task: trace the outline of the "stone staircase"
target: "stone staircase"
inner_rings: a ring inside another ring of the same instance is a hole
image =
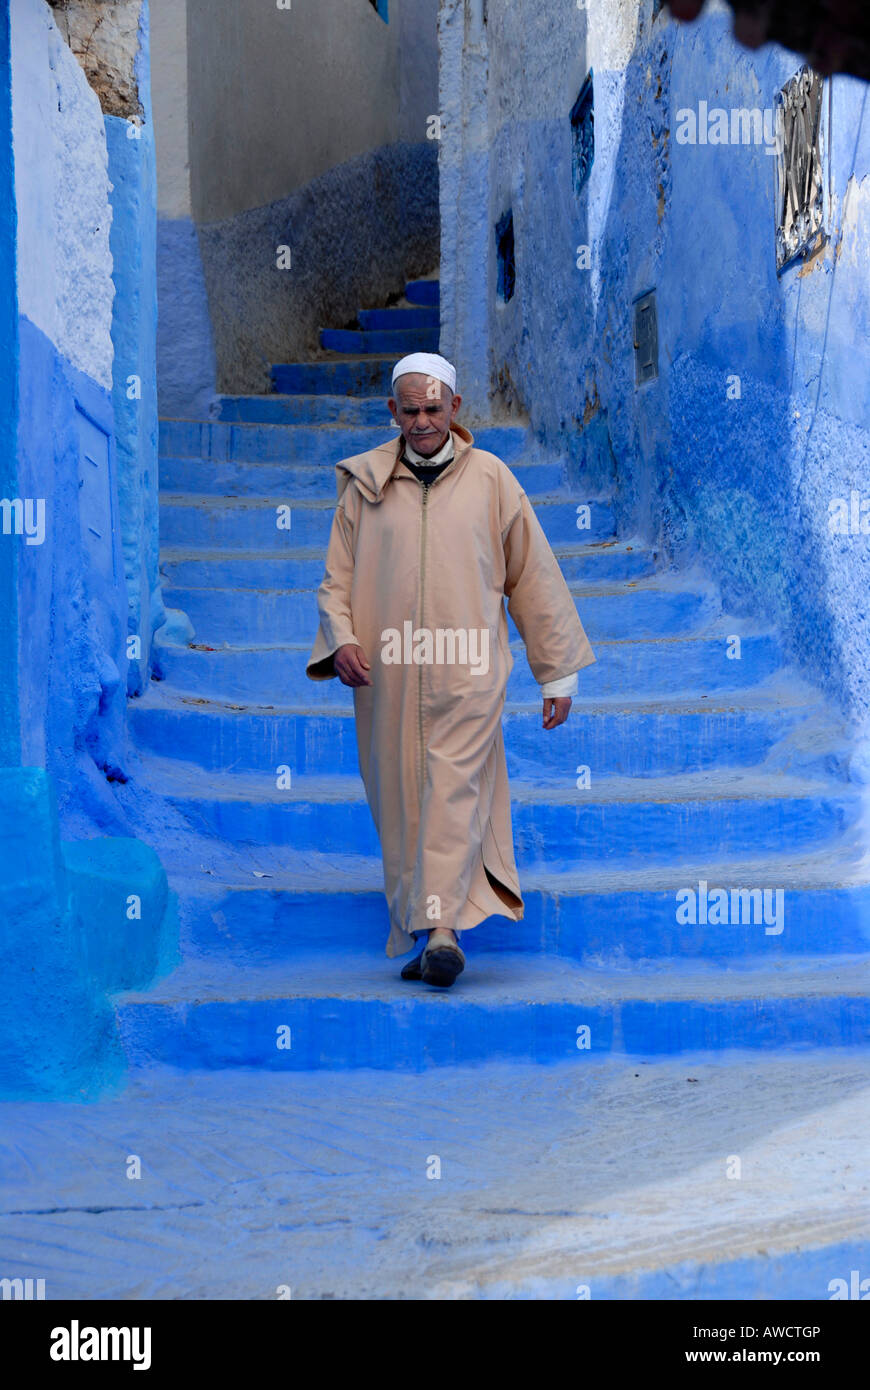
[[[722,613],[717,590],[702,577],[665,573],[654,551],[616,533],[611,502],[567,486],[561,460],[542,457],[520,426],[474,430],[476,443],[505,459],[531,498],[575,598],[598,661],[583,673],[568,725],[546,736],[540,728],[540,698],[517,635],[504,721],[518,863],[527,906],[522,924],[496,919],[463,937],[469,968],[450,993],[402,982],[384,952],[387,926],[377,842],[357,770],[351,694],[339,682],[312,683],[303,670],[317,629],[315,594],[334,507],[334,463],[390,436],[389,377],[398,354],[438,348],[437,281],[409,283],[404,307],[359,312],[359,329],[323,330],[323,361],[275,365],[272,397],[223,397],[218,419],[161,421],[161,568],[166,606],[188,614],[196,634],[188,644],[160,646],[155,682],[129,709],[139,773],[125,789],[181,898],[181,963],[151,988],[114,997],[130,1065],[296,1070],[368,1067],[407,1071],[466,1062],[555,1062],[618,1054],[663,1055],[698,1049],[865,1046],[870,1039],[867,961],[870,903],[857,789],[848,781],[844,749],[818,694],[787,669],[774,631]],[[728,889],[730,909],[754,906],[753,920],[680,920],[678,892]],[[766,888],[770,910],[783,889],[781,921],[757,915]],[[278,527],[278,509],[290,505],[290,529]],[[579,506],[589,505],[589,529],[578,530]]]

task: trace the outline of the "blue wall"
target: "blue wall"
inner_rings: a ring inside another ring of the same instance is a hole
[[[108,115],[105,119],[112,206],[111,246],[115,292],[111,330],[114,349],[112,405],[114,414],[120,523],[128,603],[129,633],[141,639],[141,653],[126,665],[127,691],[139,695],[147,683],[152,634],[165,620],[159,580],[158,493],[158,467],[156,223],[156,163],[150,93],[148,7],[142,5],[136,73],[143,118],[141,124]],[[138,377],[140,396],[130,377]]]
[[[810,264],[797,263],[777,276],[774,246],[774,164],[762,147],[676,144],[675,113],[707,100],[710,106],[772,108],[775,93],[799,66],[799,60],[773,45],[752,56],[731,41],[727,16],[713,16],[696,26],[669,26],[631,66],[619,163],[603,252],[604,262],[618,268],[607,307],[614,311],[612,367],[603,362],[599,387],[619,468],[620,501],[625,521],[659,538],[681,566],[699,555],[720,583],[725,607],[780,626],[790,655],[860,724],[870,713],[870,619],[864,602],[870,579],[870,551],[865,537],[832,537],[828,528],[829,503],[857,488],[870,497],[870,373],[866,370],[870,307],[868,203],[850,220],[847,201],[860,208],[860,188],[849,180],[870,173],[870,128],[865,118],[867,86],[844,77],[833,79],[830,245]],[[631,300],[653,285],[658,292],[660,381],[636,390],[632,381]],[[664,74],[661,99],[645,83],[647,65]],[[740,378],[741,399],[727,399],[726,384],[734,374]]]
[[[17,407],[18,355],[16,271],[16,213],[12,129],[10,29],[8,7],[0,9],[0,322],[4,326],[0,338],[0,496],[11,499],[18,496],[15,432]],[[0,536],[0,670],[3,674],[0,684],[0,766],[18,763],[20,751],[17,664],[17,644],[18,638],[16,573],[17,539]]]
[[[10,37],[6,10],[0,17],[0,217],[0,298],[6,310],[0,378],[0,476],[3,496],[44,502],[44,528],[31,544],[23,534],[0,538],[0,1096],[89,1096],[119,1078],[123,1061],[108,993],[149,980],[172,964],[177,936],[176,901],[155,851],[133,838],[113,785],[125,779],[128,609],[134,630],[141,620],[150,639],[157,575],[154,191],[153,142],[119,144],[127,122],[106,121],[113,192],[114,313],[109,344],[110,262],[106,243],[85,266],[88,250],[107,236],[106,148],[99,106],[75,60],[59,40],[46,7],[21,0],[15,35],[16,118],[12,142]],[[80,238],[64,259],[56,243],[59,224]],[[125,378],[135,372],[143,381],[142,400],[128,402]],[[30,296],[49,331],[19,310],[19,296]],[[24,99],[36,86],[42,105],[38,117]],[[115,355],[114,392],[107,385],[111,345]],[[20,241],[15,191],[26,214]],[[34,136],[45,152],[44,162],[32,160]],[[41,129],[58,112],[60,133]],[[93,376],[70,358],[96,362]]]
[[[157,227],[157,283],[159,306],[157,348],[159,403],[160,414],[169,417],[208,418],[216,395],[217,365],[202,263],[196,226],[191,218],[160,218]]]
[[[90,427],[107,450],[109,485],[115,468],[112,407],[109,393],[70,364],[39,329],[22,316],[20,323],[21,356],[20,407],[18,430],[19,484],[23,497],[45,498],[45,540],[34,547],[19,540],[19,595],[21,622],[21,701],[26,718],[22,732],[24,761],[46,767],[57,781],[65,833],[77,835],[120,826],[106,775],[118,776],[124,764],[125,718],[124,644],[126,619],[118,529],[105,538],[105,566],[91,563],[103,548],[97,539],[90,550],[88,526],[92,520],[103,530],[99,516],[80,515],[80,429]],[[117,520],[117,500],[111,503]]]
[[[866,85],[844,76],[833,78],[830,242],[813,260],[775,271],[775,160],[762,145],[679,144],[677,111],[707,107],[773,109],[776,93],[803,61],[773,44],[751,54],[733,41],[727,10],[681,26],[644,2],[635,19],[600,4],[583,11],[562,0],[531,21],[506,0],[490,0],[487,31],[487,109],[441,153],[443,186],[477,189],[461,206],[459,235],[478,238],[479,203],[486,201],[485,253],[445,276],[443,351],[458,350],[461,381],[470,381],[469,403],[485,406],[473,374],[484,361],[495,413],[527,410],[538,436],[565,458],[567,475],[585,496],[613,490],[621,529],[659,545],[680,569],[698,562],[720,584],[726,609],[780,629],[788,656],[829,694],[859,732],[870,720],[870,542],[866,536],[835,536],[829,530],[829,505],[857,489],[870,505],[870,375],[866,363],[870,326],[870,124]],[[570,111],[591,68],[595,95],[595,158],[590,177],[578,195],[572,184]],[[633,302],[652,288],[658,298],[659,378],[635,387]],[[509,207],[514,213],[517,291],[507,305],[497,301],[495,228]],[[473,76],[474,56],[454,57],[442,79],[442,98],[457,103]],[[740,399],[727,398],[729,377],[740,377]],[[578,268],[578,247],[588,247],[588,263]]]
[[[0,1097],[91,1098],[123,1079],[125,1063],[109,992],[145,984],[175,963],[178,928],[177,902],[156,853],[150,847],[127,837],[100,837],[72,844],[62,843],[51,777],[41,768],[0,769]]]

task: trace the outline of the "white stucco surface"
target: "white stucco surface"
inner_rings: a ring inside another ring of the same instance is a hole
[[[110,237],[111,217],[104,122],[99,102],[77,61],[65,43],[44,0],[11,0],[13,125],[19,250],[18,259],[19,310],[47,335],[69,362],[103,386],[111,387],[113,351],[110,333],[113,295]]]

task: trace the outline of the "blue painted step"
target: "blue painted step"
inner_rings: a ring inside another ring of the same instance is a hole
[[[388,407],[388,394],[358,396],[320,394],[300,395],[282,395],[276,394],[259,396],[222,396],[218,398],[218,419],[227,422],[297,425],[341,425],[347,427],[362,425],[377,425],[389,430],[392,420]]]
[[[219,421],[204,423],[180,420],[162,420],[160,428],[160,454],[183,458],[256,463],[272,461],[310,465],[320,463],[329,467],[342,459],[371,449],[396,436],[395,428],[391,429],[388,422],[381,425],[284,425],[223,422]]]
[[[828,852],[799,859],[787,854],[723,864],[706,859],[703,863],[615,870],[586,865],[571,870],[525,869],[522,880],[525,915],[520,923],[494,916],[462,938],[474,968],[477,956],[506,951],[567,956],[593,968],[681,970],[680,961],[724,962],[731,969],[775,965],[784,957],[866,953],[870,944],[870,882],[846,857]],[[269,846],[237,849],[232,860],[207,848],[177,870],[177,886],[186,903],[183,942],[186,957],[216,956],[232,964],[263,965],[317,952],[339,956],[350,946],[380,956],[389,930],[380,860],[373,857],[321,855]],[[677,920],[678,894],[689,888],[698,895],[724,888],[728,892],[729,922]]]
[[[477,958],[474,969],[447,994],[396,980],[396,963],[349,952],[338,958],[300,957],[288,966],[258,970],[190,961],[149,993],[129,992],[115,997],[120,1033],[132,1066],[164,1064],[209,1068],[244,1065],[271,1070],[374,1067],[408,1071],[504,1058],[539,1063],[574,1060],[579,1070],[597,1055],[661,1055],[733,1047],[741,1048],[866,1046],[870,1040],[870,1010],[866,964],[837,958],[779,963],[778,969],[633,974],[587,970],[564,958],[494,955]],[[578,1050],[578,1029],[589,1028],[589,1050]],[[289,1049],[277,1044],[289,1027]]]
[[[509,776],[564,786],[574,784],[578,765],[588,766],[595,778],[619,775],[640,778],[698,771],[718,767],[748,768],[763,761],[773,747],[804,720],[812,707],[796,699],[792,704],[750,691],[733,700],[714,699],[646,705],[626,701],[598,705],[576,697],[569,720],[556,737],[541,731],[541,704],[506,706],[503,720]],[[161,755],[171,748],[174,757],[214,772],[230,767],[237,772],[268,771],[285,762],[298,774],[356,775],[358,769],[355,727],[350,705],[320,711],[234,708],[210,702],[190,704],[163,683],[154,684],[143,697],[129,703],[129,723],[139,748]]]
[[[216,645],[223,641],[239,644],[304,642],[315,637],[318,628],[317,597],[314,588],[281,590],[230,588],[177,588],[166,585],[163,590],[166,606],[185,610],[194,626],[196,642]],[[638,590],[626,585],[620,588],[586,585],[575,596],[576,607],[591,641],[649,637],[703,631],[718,614],[712,596],[702,591],[681,591],[663,587]],[[508,620],[512,638],[519,636],[512,620]]]
[[[273,365],[271,374],[274,391],[283,394],[309,394],[346,395],[350,397],[376,396],[390,397],[392,372],[396,361],[396,353],[381,357],[365,357],[341,361],[331,360]]]
[[[440,305],[440,281],[436,279],[419,279],[407,283],[405,287],[405,296],[409,303],[420,305]]]
[[[170,585],[192,588],[291,588],[316,588],[323,578],[324,552],[322,547],[290,547],[283,552],[245,550],[234,555],[223,550],[210,551],[173,546],[161,549],[160,572]],[[619,580],[646,577],[655,573],[657,552],[630,545],[605,541],[586,546],[556,545],[554,549],[564,574],[569,581]],[[319,474],[319,468],[309,472]]]
[[[690,773],[675,777],[637,779],[601,777],[582,790],[515,781],[510,789],[514,840],[518,866],[550,862],[608,864],[616,866],[671,862],[687,856],[737,858],[753,853],[774,854],[785,842],[795,851],[835,841],[857,822],[861,802],[855,791],[842,783],[753,771]],[[149,758],[140,776],[151,792],[166,796],[196,828],[234,842],[261,845],[285,844],[294,848],[341,853],[351,846],[363,854],[377,854],[378,842],[359,777],[293,776],[291,789],[275,789],[279,764],[260,773],[211,773],[206,780],[200,767],[164,758]]]
[[[357,320],[360,328],[366,331],[389,329],[401,329],[414,330],[439,328],[439,314],[437,306],[397,307],[358,310]]]
[[[243,496],[268,497],[278,493],[293,501],[316,497],[336,501],[336,479],[334,468],[323,464],[292,464],[281,461],[259,462],[205,459],[197,457],[161,457],[159,466],[160,488],[166,494],[212,495],[225,498]],[[552,496],[562,489],[562,469],[559,463],[542,464],[517,462],[511,465],[512,472],[527,493]]]
[[[728,660],[725,632],[701,636],[597,643],[596,663],[579,673],[584,698],[649,698],[744,690],[773,675],[782,665],[781,647],[776,635],[763,633],[743,635],[741,660]],[[336,681],[311,682],[304,673],[312,643],[271,647],[239,646],[215,649],[195,646],[155,646],[154,665],[156,678],[168,680],[178,692],[199,697],[246,703],[296,705],[311,708],[351,703],[349,692]],[[508,698],[523,701],[538,698],[539,688],[528,667],[522,647],[513,650],[515,664],[508,681]]]
[[[439,349],[440,331],[437,327],[423,328],[387,328],[371,330],[335,329],[322,329],[320,333],[320,344],[323,349],[344,353],[370,353],[380,355],[393,352],[397,357],[418,351],[423,352],[437,353]]]
[[[285,549],[291,546],[327,545],[334,512],[334,499],[291,499],[287,496],[231,498],[188,494],[174,495],[160,493],[160,528],[163,545],[208,549]],[[532,499],[539,521],[551,542],[568,542],[578,537],[575,503],[555,498]],[[591,528],[582,532],[584,540],[605,539],[614,533],[613,511],[608,503],[592,503],[591,508]]]
[[[317,463],[332,465],[348,457],[398,439],[398,428],[388,419],[381,425],[296,425],[261,423],[206,422],[163,418],[160,424],[160,455],[164,457],[255,463],[273,461],[310,466]],[[521,426],[497,426],[482,429],[474,434],[475,446],[496,453],[507,465],[528,460],[530,449],[528,432]]]

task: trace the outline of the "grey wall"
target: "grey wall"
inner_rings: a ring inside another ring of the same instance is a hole
[[[419,141],[425,137],[425,117],[437,109],[437,4],[420,0],[390,0],[390,22],[385,23],[367,0],[294,0],[291,10],[247,0],[188,0],[188,92],[192,208],[197,222],[217,221],[285,197],[336,165],[395,141]]]
[[[157,163],[157,286],[158,304],[157,347],[158,407],[163,416],[207,415],[215,395],[217,366],[197,230],[191,213],[188,90],[187,0],[151,0],[152,101]]]
[[[387,24],[367,0],[294,0],[290,9],[251,0],[152,0],[153,88],[158,157],[159,400],[163,415],[198,417],[209,412],[215,391],[268,392],[271,363],[317,356],[319,327],[345,325],[359,308],[384,302],[410,278],[429,271],[438,263],[437,144],[427,137],[427,120],[438,111],[437,0],[390,0]],[[284,271],[275,265],[279,245],[291,246],[292,268]]]

